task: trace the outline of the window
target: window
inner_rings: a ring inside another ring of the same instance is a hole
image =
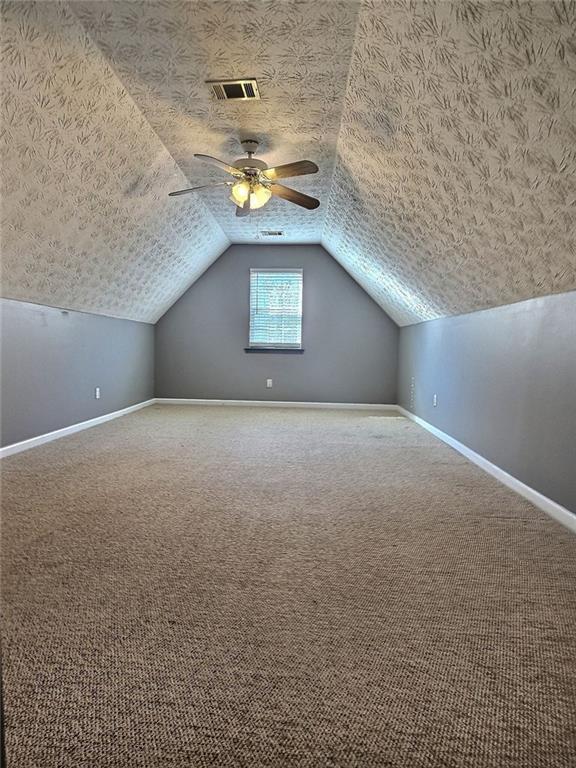
[[[290,349],[301,349],[302,337],[302,297],[303,273],[301,269],[250,269],[250,315],[249,348]]]

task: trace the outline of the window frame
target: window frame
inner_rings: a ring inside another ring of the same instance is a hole
[[[248,302],[249,306],[248,339],[248,344],[245,348],[245,352],[280,353],[292,353],[299,354],[304,351],[303,342],[304,289],[303,268],[259,267],[254,268],[250,268],[249,277],[249,293]],[[279,343],[267,344],[260,343],[256,344],[251,344],[252,316],[252,277],[253,273],[271,273],[294,274],[300,275],[301,300],[300,323],[300,346]]]

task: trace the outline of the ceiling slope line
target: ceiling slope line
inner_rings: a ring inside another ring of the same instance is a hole
[[[176,297],[169,306],[162,310],[151,322],[154,325],[158,323],[161,319],[184,295],[202,276],[211,266],[215,264],[218,260],[233,244],[229,242],[224,246],[210,262],[205,265],[203,269],[195,274]]]
[[[340,159],[340,145],[342,134],[342,126],[347,105],[352,72],[352,67],[359,31],[362,0],[358,0],[354,36],[351,46],[346,81],[340,114],[340,121],[335,146],[335,155],[332,170],[329,195],[326,204],[326,212],[323,223],[320,243],[325,250],[370,297],[396,326],[401,328],[403,324],[389,306],[382,302],[375,291],[371,290],[368,281],[362,281],[359,276],[344,260],[339,257],[327,238],[326,232],[329,226],[328,213],[330,209],[332,198],[335,194],[336,174]]]
[[[320,242],[321,247],[328,253],[347,274],[372,300],[378,307],[398,328],[403,327],[403,324],[399,322],[395,315],[386,308],[369,289],[369,288],[360,281],[354,271],[350,269],[348,265],[339,258],[328,242]]]
[[[357,46],[360,29],[360,21],[362,0],[358,0],[357,11],[354,37],[351,48],[348,66],[348,71],[340,115],[340,122],[336,142],[336,149],[332,172],[330,188],[322,230],[320,243],[323,247],[347,273],[372,299],[397,327],[401,327],[406,324],[394,311],[392,307],[382,300],[372,288],[368,280],[362,280],[358,272],[351,268],[349,264],[337,254],[336,249],[329,243],[327,232],[330,226],[328,215],[331,207],[332,198],[336,195],[336,175],[340,160],[340,146],[342,137],[344,117],[347,106],[352,75],[353,61]],[[419,318],[413,322],[422,322]]]
[[[116,68],[113,62],[102,50],[100,46],[91,33],[86,27],[79,16],[74,10],[72,0],[68,0],[67,7],[83,29],[87,37],[98,51],[104,62],[111,70],[129,99],[138,113],[147,124],[177,168],[186,184],[191,183],[182,170],[163,140],[137,104]],[[220,231],[227,242],[227,244],[223,251],[217,256],[215,260],[230,246],[231,242],[222,228],[212,213],[207,207],[204,201],[197,193],[193,193],[196,200],[200,203],[206,214],[206,217],[212,221]]]
[[[326,214],[329,209],[330,201],[333,191],[335,176],[339,158],[339,147],[343,118],[346,105],[347,95],[350,82],[352,66],[352,62],[356,45],[356,40],[358,33],[358,24],[362,2],[362,0],[358,0],[355,4],[356,10],[354,29],[354,36],[350,48],[350,54],[348,58],[348,63],[346,81],[344,88],[339,117],[338,130],[335,139],[335,151],[330,178],[328,198],[325,205],[326,211],[322,225],[322,229],[320,237],[320,243],[334,259],[334,256],[326,247],[324,243],[324,231],[326,227]],[[348,272],[347,268],[343,268]]]
[[[342,124],[347,100],[347,96],[350,83],[352,67],[352,62],[356,46],[361,6],[362,0],[358,0],[354,32],[354,37],[350,49],[346,81],[340,114],[340,120],[335,145],[335,155],[333,163],[330,186],[330,190],[326,206],[328,210],[333,192],[336,168],[338,164],[340,139],[342,132]],[[321,243],[326,250],[324,243],[324,231],[326,227],[326,219],[325,217],[321,235]],[[332,253],[329,254],[334,257]]]

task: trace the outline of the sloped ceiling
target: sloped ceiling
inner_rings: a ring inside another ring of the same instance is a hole
[[[284,229],[286,242],[321,242],[400,325],[576,288],[576,5],[571,2],[409,2],[388,0],[148,1],[105,0],[96,2],[2,3],[3,152],[2,293],[7,296],[154,322],[231,242],[259,242],[260,229]],[[168,199],[167,191],[223,178],[217,172],[191,158],[195,151],[230,159],[240,156],[239,139],[254,135],[261,141],[262,157],[271,165],[308,157],[319,164],[320,174],[293,180],[293,186],[321,198],[322,206],[312,213],[277,199],[246,220],[234,217],[234,207],[221,189]],[[263,99],[253,104],[211,101],[204,80],[257,76]]]
[[[51,2],[27,3],[2,3],[2,295],[11,298],[147,321],[155,321],[230,243],[207,208],[194,196],[185,207],[174,205],[167,192],[188,182],[182,172],[66,3]]]
[[[428,2],[378,2],[367,0],[360,12],[338,147],[338,160],[324,228],[324,244],[400,325],[576,288],[576,3],[572,2]]]

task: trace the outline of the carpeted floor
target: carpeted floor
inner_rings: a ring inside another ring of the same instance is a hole
[[[156,406],[3,461],[3,631],[9,768],[201,768],[209,766],[328,768],[566,768],[576,765],[576,537],[409,421],[370,412]]]

